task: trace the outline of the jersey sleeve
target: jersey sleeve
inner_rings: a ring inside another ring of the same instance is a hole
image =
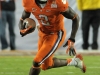
[[[30,7],[31,7],[31,3],[30,5],[31,1],[32,0],[22,0],[22,6],[23,6],[25,11],[30,12],[32,11]]]
[[[58,8],[60,12],[64,12],[68,7],[69,4],[68,4],[67,0],[59,0],[58,4],[59,2],[58,6],[59,4]]]

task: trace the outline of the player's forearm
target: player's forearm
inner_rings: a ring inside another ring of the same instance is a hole
[[[23,23],[23,20],[27,18],[29,18],[31,13],[30,12],[26,12],[25,9],[22,14],[21,18],[19,22],[19,28],[20,30],[23,29],[23,25],[22,27]]]
[[[72,29],[70,38],[75,39],[76,34],[79,26],[79,17],[77,13],[70,7],[69,8],[69,16],[72,21]]]
[[[70,38],[75,39],[76,34],[79,26],[79,16],[77,15],[75,19],[72,20],[72,29]]]
[[[68,9],[64,12],[62,12],[62,16],[63,14],[64,16],[65,17],[72,20],[72,29],[70,38],[75,39],[75,36],[79,26],[79,17],[75,11],[70,7],[68,7]]]

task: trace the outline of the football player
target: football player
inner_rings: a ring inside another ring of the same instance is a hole
[[[82,56],[80,54],[76,54],[76,52],[74,48],[75,38],[79,25],[79,17],[75,11],[69,6],[67,0],[23,0],[23,4],[24,10],[23,12],[19,23],[20,33],[23,37],[24,36],[31,32],[29,30],[32,28],[25,28],[23,24],[23,20],[30,17],[31,14],[33,14],[38,21],[40,25],[39,28],[39,34],[38,47],[38,51],[34,59],[33,58],[33,63],[29,73],[29,75],[39,75],[41,69],[44,70],[48,70],[48,69],[60,67],[65,66],[75,66],[79,68],[85,73],[86,71],[86,66],[84,65]],[[64,47],[68,46],[67,50],[65,51],[71,55],[76,55],[72,58],[64,59],[59,59],[54,57],[54,54],[59,47],[61,46],[65,39],[66,33],[66,31],[64,27],[64,17],[72,20],[72,29],[71,34],[68,40],[65,44]],[[22,31],[25,29],[24,35]]]

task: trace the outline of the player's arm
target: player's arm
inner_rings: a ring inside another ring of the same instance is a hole
[[[61,13],[63,16],[67,18],[72,20],[72,29],[70,38],[68,40],[63,47],[66,47],[68,44],[67,53],[69,53],[69,55],[75,55],[76,53],[75,49],[74,48],[75,37],[79,26],[79,17],[74,10],[70,7],[68,7],[68,9],[64,12]]]
[[[31,28],[32,27],[25,28],[27,27],[26,24],[27,26],[26,22],[25,25],[23,22],[25,19],[30,17],[31,13],[24,10],[22,14],[21,18],[19,22],[19,25],[20,33],[22,37],[26,35],[27,34],[32,33],[30,32]]]
[[[72,29],[70,38],[75,39],[75,36],[79,26],[79,17],[75,11],[70,7],[68,7],[68,9],[64,12],[62,12],[62,15],[67,18],[72,20]]]
[[[23,20],[26,20],[24,19],[29,18],[31,13],[24,10],[20,19],[19,23],[19,27],[20,31],[22,29],[24,29],[23,24]]]

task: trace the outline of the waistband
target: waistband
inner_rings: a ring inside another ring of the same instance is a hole
[[[40,31],[46,34],[54,34],[58,32],[59,31],[52,31],[54,32],[49,31],[45,31],[41,28],[39,28]]]

